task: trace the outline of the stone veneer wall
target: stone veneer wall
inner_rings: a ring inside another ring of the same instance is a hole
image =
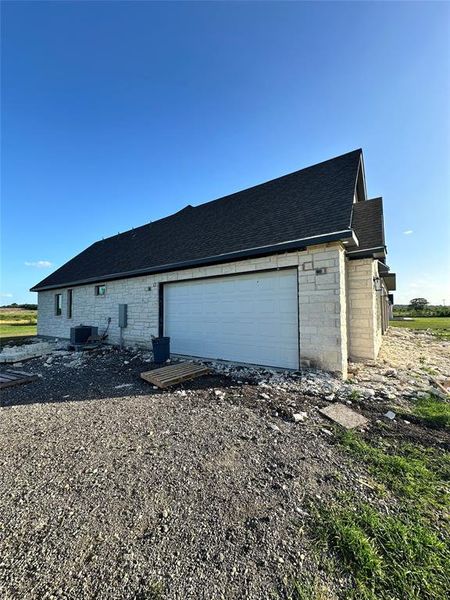
[[[381,310],[379,294],[375,289],[374,278],[378,277],[378,270],[377,261],[370,258],[347,261],[347,284],[349,357],[353,360],[374,360],[377,356],[382,342]]]
[[[222,264],[106,282],[107,291],[104,297],[94,296],[94,284],[73,287],[73,319],[67,319],[67,288],[38,292],[38,335],[70,338],[70,327],[80,324],[97,325],[100,333],[106,328],[108,316],[112,319],[109,330],[109,343],[119,343],[118,313],[118,303],[128,303],[128,326],[124,331],[124,344],[129,345],[135,344],[150,347],[152,335],[158,335],[159,302],[158,283],[181,279],[190,279],[290,266],[299,268],[299,306],[300,356],[302,360],[308,359],[321,368],[347,375],[347,329],[345,271],[346,264],[343,246],[337,243],[309,247],[306,251],[286,253]],[[59,317],[54,315],[54,297],[56,293],[63,293],[63,314]],[[323,273],[317,273],[316,269],[322,269]]]

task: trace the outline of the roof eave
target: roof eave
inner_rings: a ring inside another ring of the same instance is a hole
[[[385,273],[387,274],[382,274],[381,277],[383,280],[385,284],[387,291],[392,292],[392,291],[396,291],[396,274],[394,273]]]
[[[33,292],[44,291],[108,281],[185,269],[199,266],[203,266],[243,259],[251,257],[258,257],[275,253],[305,249],[308,246],[341,241],[348,246],[352,247],[359,243],[352,229],[340,231],[283,242],[262,247],[246,249],[229,253],[152,267],[148,267],[125,272],[102,275],[79,280],[75,280],[42,286],[38,284],[29,290]]]
[[[387,252],[385,246],[379,246],[377,247],[364,249],[360,249],[347,251],[347,255],[349,259],[372,258],[377,259],[381,259],[385,258]]]

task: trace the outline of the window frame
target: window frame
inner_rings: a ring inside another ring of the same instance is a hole
[[[62,316],[62,293],[56,293],[54,296],[54,315],[58,317],[58,316]]]
[[[98,284],[94,286],[94,293],[96,297],[105,297],[107,292],[107,288],[106,284]],[[103,293],[99,293],[100,288],[104,288],[104,292]]]
[[[73,316],[73,289],[68,289],[67,292],[67,318],[72,320]]]

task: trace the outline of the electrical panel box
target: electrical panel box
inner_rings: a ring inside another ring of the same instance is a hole
[[[119,304],[119,328],[123,328],[127,327],[127,304]]]

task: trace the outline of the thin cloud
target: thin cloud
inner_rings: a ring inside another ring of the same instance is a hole
[[[25,265],[30,267],[41,268],[49,268],[53,266],[53,263],[49,261],[45,260],[41,260],[37,261],[25,261]]]
[[[13,296],[13,294],[12,293],[8,293],[4,292],[6,293],[0,293],[0,297],[5,298],[12,298]]]
[[[406,230],[402,233],[405,235],[411,235],[413,232],[413,230]]]

